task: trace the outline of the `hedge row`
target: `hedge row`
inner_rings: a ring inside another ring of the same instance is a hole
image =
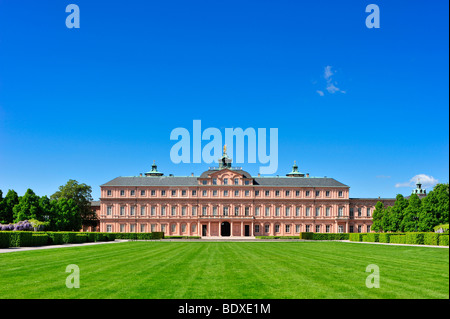
[[[351,234],[347,233],[321,233],[305,232],[301,232],[299,236],[300,239],[313,240],[348,240]]]
[[[91,233],[69,232],[40,232],[18,231],[0,231],[0,248],[17,247],[27,247],[51,245],[56,245],[72,243],[79,243],[103,241],[115,241],[115,235],[111,233]]]
[[[349,237],[350,241],[374,242],[389,243],[414,244],[417,245],[435,245],[448,246],[448,234],[435,233],[429,232],[409,232],[407,233],[351,233]]]
[[[109,234],[114,234],[116,239],[122,239],[141,240],[164,239],[164,232],[154,232],[150,233],[111,233]]]
[[[298,239],[298,236],[255,236],[256,239]]]

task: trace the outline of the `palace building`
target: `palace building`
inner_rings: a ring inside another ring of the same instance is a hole
[[[238,236],[296,236],[301,232],[341,232],[371,232],[372,214],[376,203],[381,200],[385,206],[393,206],[395,198],[384,199],[378,198],[349,198],[349,187],[333,178],[323,177],[312,177],[299,171],[295,162],[291,171],[282,177],[254,177],[240,167],[231,167],[232,160],[227,156],[225,148],[223,155],[219,160],[219,166],[210,168],[199,176],[166,176],[158,170],[154,162],[150,171],[139,176],[118,177],[100,186],[101,192],[99,215],[101,232],[163,232],[168,236],[199,236],[203,237]]]

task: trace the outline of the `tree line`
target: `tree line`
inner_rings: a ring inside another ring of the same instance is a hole
[[[412,194],[408,199],[400,194],[396,196],[396,200],[393,206],[384,207],[383,203],[379,201],[376,205],[373,214],[373,221],[372,230],[378,232],[432,232],[435,226],[449,223],[449,184],[438,184],[421,200],[417,194]]]
[[[17,192],[10,189],[4,197],[1,189],[0,192],[0,224],[6,225],[20,222],[26,220],[32,220],[37,221],[44,226],[46,230],[57,231],[79,231],[84,226],[96,226],[98,222],[97,217],[91,208],[92,195],[91,197],[92,187],[83,183],[79,183],[75,180],[70,180],[64,185],[60,186],[58,191],[57,191],[49,197],[45,195],[41,197],[35,194],[33,190],[28,189],[23,196],[18,196]]]

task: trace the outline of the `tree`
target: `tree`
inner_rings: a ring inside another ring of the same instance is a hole
[[[24,220],[31,219],[38,219],[39,211],[39,197],[31,189],[27,189],[26,194],[25,192],[24,196],[19,197],[19,201],[17,205],[14,206],[13,211],[14,221],[17,222]]]
[[[418,231],[433,231],[433,227],[434,227],[440,224],[447,224],[449,221],[449,184],[436,184],[433,189],[433,190],[429,192],[427,196],[423,198],[422,202],[422,206],[421,213],[419,214]]]
[[[2,201],[2,208],[0,211],[0,223],[5,224],[13,223],[14,219],[13,210],[14,206],[18,204],[19,202],[19,197],[17,193],[13,190],[10,189]]]
[[[382,224],[384,231],[396,232],[401,230],[401,223],[403,219],[403,213],[408,205],[408,201],[400,194],[396,195],[396,200],[394,204],[390,209],[385,212]]]
[[[418,223],[419,216],[421,212],[421,201],[417,194],[412,194],[409,199],[409,203],[403,214],[403,219],[400,226],[400,230],[406,232],[412,232],[417,231]]]
[[[373,219],[372,230],[376,232],[378,232],[383,231],[382,222],[384,215],[385,211],[384,204],[380,201],[379,200],[375,206],[375,209],[373,213]]]
[[[56,192],[49,198],[53,200],[58,200],[62,198],[71,199],[74,201],[79,210],[80,218],[81,216],[82,225],[94,226],[98,224],[98,220],[96,215],[91,208],[91,203],[90,203],[93,199],[91,195],[92,189],[91,187],[84,183],[80,184],[75,180],[70,179],[65,185],[59,187],[59,191]]]
[[[52,205],[54,209],[50,223],[50,228],[54,230],[63,231],[79,231],[81,227],[81,218],[79,212],[79,207],[73,199],[69,199],[62,197],[57,200],[52,200]]]

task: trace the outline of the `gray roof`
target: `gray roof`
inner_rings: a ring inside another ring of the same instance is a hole
[[[100,186],[178,186],[201,186],[198,182],[198,177],[191,176],[187,177],[165,176],[152,177],[142,176],[143,177],[138,176],[136,177],[118,177]],[[308,178],[302,177],[254,177],[254,186],[276,186],[280,187],[284,186],[297,187],[350,187],[331,178],[324,178],[312,177]]]
[[[234,170],[234,169],[230,171],[232,171],[237,173],[243,175],[244,178],[252,178],[252,176],[247,172],[243,170]],[[211,170],[213,169],[203,172],[200,176],[200,178],[207,178],[210,174],[220,171],[218,170]]]

